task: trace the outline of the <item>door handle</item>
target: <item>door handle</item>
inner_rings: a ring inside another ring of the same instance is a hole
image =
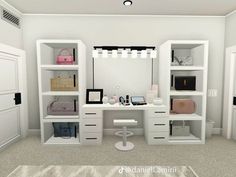
[[[15,103],[15,105],[20,105],[22,102],[21,97],[21,93],[15,93],[15,99],[14,97]]]

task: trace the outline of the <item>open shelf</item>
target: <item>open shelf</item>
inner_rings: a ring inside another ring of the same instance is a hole
[[[204,95],[204,93],[199,91],[181,91],[171,90],[170,92],[170,96],[200,96]]]
[[[65,144],[65,145],[69,144],[73,145],[77,145],[80,144],[79,138],[78,135],[75,139],[75,137],[68,138],[64,138],[51,136],[45,143],[45,144],[49,144],[56,145],[56,144],[61,145]]]
[[[79,115],[48,115],[44,117],[46,118],[44,119],[79,119]]]
[[[80,65],[41,65],[41,68],[47,70],[51,71],[56,70],[61,71],[74,70],[78,70],[79,66]]]
[[[170,142],[172,140],[199,140],[201,139],[197,137],[192,134],[188,135],[190,136],[170,136],[169,138]]]
[[[43,92],[42,95],[47,96],[78,96],[79,94],[79,92],[73,91],[50,91],[46,92]]]
[[[170,114],[169,116],[169,120],[202,120],[203,118],[203,117],[197,114]]]
[[[200,71],[204,70],[204,67],[200,66],[172,66],[171,65],[170,70],[175,71]]]

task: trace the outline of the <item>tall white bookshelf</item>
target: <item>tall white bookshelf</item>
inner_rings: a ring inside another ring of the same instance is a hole
[[[82,106],[85,102],[86,90],[86,50],[85,46],[82,41],[78,40],[54,40],[45,39],[41,40],[37,40],[37,52],[38,74],[39,99],[40,111],[41,138],[42,144],[73,144],[77,145],[80,144],[80,137],[81,133],[79,128],[77,132],[77,137],[66,138],[54,137],[52,123],[59,122],[69,122],[78,123],[80,128],[80,122],[82,114],[81,112]],[[73,99],[77,100],[78,104],[78,115],[48,115],[47,110],[48,105],[56,99],[61,99],[68,100]],[[74,91],[51,91],[50,79],[54,78],[61,75],[69,75],[71,74],[76,75],[76,80],[78,84],[78,90]],[[75,61],[73,65],[60,65],[56,64],[56,58],[60,50],[65,48],[70,50],[74,49]]]
[[[175,136],[169,135],[169,144],[205,144],[205,135],[206,113],[207,87],[208,60],[208,41],[202,40],[169,40],[160,46],[159,69],[159,78],[160,96],[163,100],[164,104],[170,108],[170,100],[174,98],[186,98],[191,99],[195,102],[197,107],[195,113],[191,114],[175,114],[169,113],[169,121],[188,121],[190,125],[190,136]],[[172,87],[171,80],[172,75],[175,76],[196,76],[196,91],[182,91],[176,90]],[[191,56],[191,63],[184,65],[178,65],[178,63],[172,61],[172,51],[174,51],[175,55],[179,57]]]

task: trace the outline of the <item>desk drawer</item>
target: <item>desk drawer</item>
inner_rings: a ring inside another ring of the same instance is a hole
[[[160,109],[156,110],[155,109],[151,110],[148,110],[147,113],[147,117],[157,118],[166,117],[168,116],[167,111],[167,110],[165,107],[164,109]]]
[[[83,119],[82,122],[83,120],[82,124],[82,128],[83,132],[102,132],[102,126],[103,128],[102,123],[102,119],[90,118],[92,119]]]
[[[83,145],[98,145],[102,143],[102,132],[100,133],[83,133],[83,135],[81,139]]]
[[[102,110],[90,109],[83,109],[83,117],[86,118],[101,118],[102,116]]]
[[[156,133],[150,133],[148,139],[148,144],[154,144],[152,145],[157,144],[166,144],[168,143],[169,133],[170,132],[158,132]]]
[[[149,118],[148,123],[148,131],[152,132],[163,131],[169,131],[169,122],[167,118],[163,118],[157,119],[153,118]]]

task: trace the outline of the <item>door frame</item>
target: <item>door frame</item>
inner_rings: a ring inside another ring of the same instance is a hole
[[[21,94],[22,98],[22,102],[20,106],[20,137],[23,138],[27,136],[28,130],[28,107],[27,88],[27,84],[26,59],[26,55],[24,50],[18,49],[11,46],[0,43],[0,52],[4,53],[8,55],[12,55],[16,56],[19,60],[18,61],[18,72],[19,87],[19,91]]]
[[[227,139],[231,139],[232,137],[232,123],[233,119],[232,118],[233,105],[233,101],[234,83],[235,85],[234,79],[234,75],[236,67],[236,46],[234,46],[226,48],[225,65],[224,85],[224,97],[223,116],[223,136],[227,138]]]

